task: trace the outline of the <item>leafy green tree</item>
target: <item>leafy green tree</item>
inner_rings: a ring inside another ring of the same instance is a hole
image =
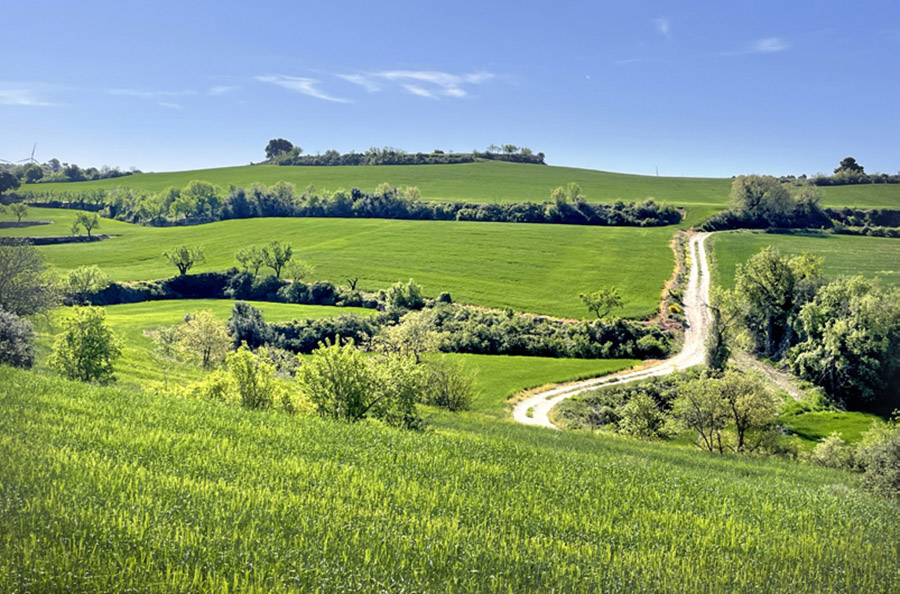
[[[771,176],[748,175],[738,177],[732,182],[731,199],[733,209],[775,224],[786,219],[797,207],[796,201],[787,187],[777,179]]]
[[[219,190],[212,184],[208,182],[197,180],[191,180],[180,192],[179,200],[183,200],[185,203],[184,210],[191,206],[193,211],[186,213],[186,216],[203,216],[216,217],[222,205],[222,200],[219,194]]]
[[[291,259],[293,255],[293,250],[291,245],[275,240],[267,245],[263,250],[265,265],[273,269],[275,273],[276,278],[280,278],[281,273],[283,268]]]
[[[67,378],[87,382],[94,382],[105,384],[115,381],[114,370],[114,363],[121,353],[121,342],[105,323],[106,312],[102,307],[75,307],[70,315],[62,321],[62,332],[55,342],[50,360],[50,366],[58,370]]]
[[[35,164],[31,164],[24,170],[24,178],[26,183],[30,184],[34,183],[43,178],[43,169],[39,166]]]
[[[237,301],[233,306],[230,318],[227,323],[227,329],[232,337],[235,348],[245,343],[251,349],[260,347],[268,343],[272,338],[272,331],[265,322],[262,312],[257,308],[243,301]]]
[[[241,399],[242,407],[253,409],[266,409],[272,407],[278,390],[275,375],[275,367],[266,361],[263,357],[254,355],[245,345],[231,353],[226,358],[226,365],[234,380]]]
[[[697,432],[699,439],[699,444],[704,449],[711,452],[717,451],[724,452],[722,433],[728,421],[728,411],[715,383],[705,379],[694,379],[683,384],[672,404],[672,412],[676,419],[681,422],[684,426]]]
[[[28,207],[26,204],[19,202],[10,205],[9,208],[11,214],[16,217],[18,222],[21,222],[24,217],[27,216],[28,211]]]
[[[75,223],[75,225],[80,226],[84,228],[89,238],[92,236],[92,231],[100,226],[100,216],[95,212],[88,213],[88,212],[77,212]]]
[[[13,240],[0,245],[0,308],[19,316],[26,316],[44,312],[55,306],[58,302],[59,295],[57,283],[46,267],[43,257],[34,246],[23,240]]]
[[[519,150],[519,149],[516,145],[510,144],[504,144],[502,147],[503,152],[507,154],[507,155],[511,155]]]
[[[185,323],[180,326],[181,337],[180,342],[184,353],[198,357],[204,369],[209,369],[223,360],[233,343],[225,322],[216,317],[211,310],[196,311],[185,318]]]
[[[266,254],[263,248],[256,246],[250,246],[239,249],[235,254],[235,258],[244,270],[251,272],[254,276],[258,275],[259,269],[266,264]]]
[[[372,410],[373,415],[391,426],[413,430],[424,429],[425,423],[418,411],[417,403],[427,380],[423,370],[409,357],[388,356],[380,358],[372,366],[376,375],[378,400]]]
[[[192,247],[183,245],[163,253],[167,260],[178,269],[180,275],[184,275],[196,264],[200,264],[205,262],[205,255],[202,246]]]
[[[383,353],[412,358],[416,364],[420,363],[423,355],[427,353],[437,352],[444,338],[444,334],[437,331],[434,324],[433,315],[430,311],[413,311],[406,314],[398,324],[384,327],[380,333],[373,340],[373,345],[375,349]]]
[[[110,278],[97,265],[90,265],[88,266],[82,266],[70,271],[66,278],[66,290],[75,302],[84,304],[88,302],[88,297],[105,289],[111,284]]]
[[[821,260],[807,255],[790,258],[781,256],[777,249],[769,246],[750,258],[745,265],[737,267],[735,293],[740,297],[743,313],[743,323],[749,332],[755,351],[767,357],[780,356],[795,340],[793,323],[800,308],[815,292],[815,287],[821,283]]]
[[[311,276],[315,272],[315,267],[305,261],[293,259],[286,266],[285,270],[287,278],[289,278],[294,281],[300,281]]]
[[[378,391],[378,378],[373,372],[365,354],[358,350],[351,340],[343,344],[326,342],[315,350],[298,371],[296,377],[300,390],[306,395],[320,416],[337,420],[355,422],[364,418],[372,407],[376,405],[385,396]]]
[[[602,319],[614,309],[623,307],[623,301],[617,287],[603,287],[591,293],[584,293],[579,296],[589,311],[595,313],[598,319]]]
[[[779,402],[776,396],[766,388],[757,377],[728,369],[718,380],[708,380],[716,383],[725,407],[730,425],[734,428],[735,437],[734,452],[743,453],[756,451],[763,443],[763,431],[773,423],[779,408]]]
[[[638,392],[629,399],[618,411],[620,415],[619,426],[621,432],[638,438],[651,440],[667,436],[667,417],[660,409],[654,398],[645,392]]]
[[[477,379],[473,372],[465,367],[461,361],[441,357],[427,362],[426,367],[426,375],[427,381],[422,393],[422,398],[425,404],[445,408],[450,411],[468,410],[471,406],[478,394]]]
[[[399,281],[389,288],[385,294],[384,299],[390,307],[414,310],[424,308],[425,302],[421,287],[413,280],[411,279],[406,283]]]
[[[17,189],[20,185],[19,179],[13,174],[7,171],[0,171],[0,195],[8,191]]]
[[[271,159],[291,152],[294,146],[290,141],[282,138],[276,138],[269,141],[265,149],[266,158]]]
[[[740,301],[732,292],[714,287],[711,291],[709,309],[712,318],[705,344],[706,348],[706,363],[709,368],[723,371],[731,355],[731,342],[743,314]]]
[[[837,176],[846,175],[857,176],[861,176],[865,174],[864,167],[859,164],[854,157],[848,156],[841,160],[839,167],[834,170],[834,174]]]
[[[0,308],[0,365],[8,365],[23,368],[30,368],[34,362],[34,333],[29,322],[12,313]]]
[[[798,323],[802,340],[787,354],[792,370],[801,377],[817,383],[834,397],[857,404],[867,403],[879,405],[889,410],[899,404],[896,389],[892,389],[900,379],[900,289],[883,289],[876,283],[858,276],[832,282],[819,290],[815,297],[800,310]]]
[[[861,441],[856,451],[856,459],[864,471],[863,478],[863,486],[878,494],[900,502],[900,418],[896,413],[889,423],[874,423],[871,429],[863,434]]]

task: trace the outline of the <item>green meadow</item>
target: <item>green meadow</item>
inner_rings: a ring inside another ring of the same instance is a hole
[[[860,491],[853,475],[789,462],[713,455],[627,439],[531,429],[493,420],[438,414],[425,434],[390,429],[378,423],[346,424],[115,389],[104,389],[5,368],[0,369],[0,459],[16,462],[0,466],[0,591],[158,592],[419,591],[766,592],[896,592],[900,585],[900,507]]]
[[[229,319],[234,300],[201,299],[197,300],[168,300],[106,306],[106,321],[122,342],[122,355],[116,364],[117,385],[139,390],[150,382],[162,382],[167,375],[169,381],[183,383],[200,379],[204,372],[191,362],[170,364],[164,372],[159,360],[152,355],[153,344],[150,333],[161,327],[175,325],[183,321],[185,314],[201,310],[210,310],[223,321]],[[525,389],[610,373],[639,364],[637,360],[594,360],[541,357],[497,356],[462,354],[433,355],[460,361],[475,378],[477,396],[472,408],[476,412],[500,418],[507,416],[507,399]],[[297,319],[314,319],[347,315],[376,315],[373,309],[301,305],[247,301],[262,312],[267,322],[279,322]],[[68,308],[57,308],[47,319],[38,319],[40,363],[49,353],[62,319],[68,312]]]
[[[311,185],[321,191],[355,187],[372,192],[382,181],[398,186],[418,186],[424,200],[476,202],[548,201],[553,188],[573,181],[581,185],[588,200],[594,202],[637,201],[652,197],[659,201],[687,208],[686,224],[696,224],[728,205],[731,178],[656,177],[574,168],[489,161],[469,164],[404,166],[357,166],[335,167],[256,165],[161,173],[148,173],[120,178],[88,182],[44,184],[23,187],[22,191],[76,192],[96,188],[110,189],[120,186],[155,192],[170,186],[182,187],[194,179],[208,181],[225,189],[231,186],[248,186],[254,183],[269,185],[282,181],[291,182],[301,192]],[[822,191],[824,206],[854,206],[868,208],[900,208],[900,185],[871,184],[867,185],[824,187]]]
[[[900,239],[827,234],[817,235],[789,235],[742,231],[736,232],[717,233],[710,239],[712,247],[711,253],[714,263],[715,277],[720,285],[731,288],[734,284],[736,264],[745,262],[752,256],[767,246],[774,246],[783,254],[795,255],[806,252],[823,258],[825,274],[831,276],[843,276],[862,275],[868,277],[878,277],[888,285],[900,285]]]
[[[573,318],[590,316],[577,295],[611,284],[620,287],[625,307],[615,312],[623,317],[649,317],[655,313],[664,283],[672,274],[671,228],[637,228],[439,221],[409,221],[370,219],[287,219],[234,220],[187,227],[154,228],[103,220],[97,233],[118,234],[115,238],[99,242],[40,247],[50,265],[64,272],[87,263],[99,265],[113,280],[126,281],[169,277],[177,271],[166,262],[162,252],[182,244],[205,246],[206,262],[191,271],[223,270],[236,264],[233,253],[242,246],[264,245],[275,238],[293,244],[295,255],[316,267],[312,278],[346,285],[347,279],[359,277],[359,289],[376,291],[401,280],[415,279],[431,297],[448,290],[456,302]],[[33,208],[29,220],[54,220],[55,224],[0,231],[1,235],[67,235],[74,216],[73,211]]]

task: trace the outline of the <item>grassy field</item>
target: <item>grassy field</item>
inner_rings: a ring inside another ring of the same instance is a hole
[[[846,441],[852,443],[860,441],[862,433],[870,429],[875,421],[884,420],[874,414],[859,412],[829,411],[817,411],[785,416],[782,420],[787,429],[801,438],[801,442],[806,449],[811,449],[814,445],[833,432],[837,432]]]
[[[849,276],[859,274],[868,277],[879,277],[888,285],[895,286],[900,285],[900,239],[837,235],[808,236],[804,235],[785,235],[750,232],[716,233],[710,240],[716,280],[722,286],[733,288],[736,264],[745,262],[764,247],[771,245],[779,249],[781,253],[793,255],[807,252],[824,258],[824,269],[827,276]]]
[[[197,300],[170,300],[106,306],[106,322],[122,340],[122,355],[116,364],[118,383],[134,389],[153,381],[164,381],[163,369],[152,355],[152,340],[145,332],[182,323],[185,314],[201,310],[210,310],[222,320],[228,320],[234,301],[228,300],[201,299]],[[263,312],[267,322],[289,321],[295,319],[317,319],[345,314],[374,315],[376,311],[368,309],[286,304],[248,301]],[[47,322],[37,317],[39,336],[39,352],[45,355],[49,353],[63,317],[68,314],[68,308],[58,308],[52,312]],[[183,382],[199,379],[203,373],[196,365],[175,365],[168,372],[170,381]]]
[[[205,246],[207,261],[191,271],[223,270],[236,264],[232,254],[244,245],[263,245],[275,238],[292,243],[296,256],[315,266],[314,279],[346,284],[346,278],[359,277],[359,289],[380,290],[400,280],[416,279],[429,297],[448,290],[458,302],[544,314],[579,318],[590,316],[577,295],[611,284],[620,287],[625,306],[614,313],[623,317],[646,317],[655,313],[662,287],[673,271],[673,255],[668,245],[673,232],[670,228],[585,227],[556,225],[429,221],[325,219],[249,219],[186,227],[152,228],[103,220],[99,232],[121,237],[87,244],[48,246],[40,248],[51,265],[64,271],[86,264],[97,264],[115,280],[135,280],[168,277],[175,273],[161,253],[180,244]],[[48,209],[31,209],[30,220],[53,219],[56,224],[0,231],[0,235],[66,235],[73,212]]]
[[[853,475],[787,462],[713,455],[630,440],[530,429],[496,421],[438,415],[426,434],[392,430],[374,422],[352,425],[87,386],[0,368],[0,459],[17,463],[0,465],[0,591],[160,592],[415,591],[796,592],[896,592],[899,587],[900,507],[859,492]]]
[[[475,375],[477,395],[473,411],[500,418],[507,417],[507,398],[525,389],[615,372],[639,364],[637,360],[595,360],[461,354],[436,355],[460,361]],[[145,332],[180,323],[186,313],[202,310],[210,310],[223,321],[229,319],[233,300],[170,300],[106,306],[108,324],[123,341],[122,357],[116,363],[117,385],[132,389],[144,388],[151,382],[163,382],[164,370],[152,354],[152,340]],[[289,321],[295,319],[314,319],[348,314],[375,315],[375,311],[369,309],[285,304],[248,301],[262,311],[267,322]],[[68,312],[68,308],[59,308],[50,314],[48,323],[37,317],[39,336],[39,366],[42,370],[61,320]],[[166,371],[169,381],[181,384],[200,379],[204,372],[194,363],[172,365]]]
[[[652,197],[658,201],[688,208],[687,224],[696,224],[728,205],[731,180],[726,178],[697,178],[644,176],[574,168],[498,162],[483,162],[456,165],[326,167],[283,167],[267,165],[245,166],[189,171],[141,174],[124,178],[75,183],[45,184],[23,187],[22,191],[78,191],[82,189],[124,186],[155,192],[170,186],[182,187],[194,179],[209,181],[223,188],[261,183],[268,185],[287,180],[302,191],[310,184],[320,190],[357,187],[370,192],[384,181],[398,186],[418,186],[425,200],[481,202],[549,201],[552,188],[572,182],[580,183],[588,200],[594,202],[634,201]],[[871,185],[823,187],[823,204],[827,206],[853,206],[873,208],[900,208],[900,185]]]

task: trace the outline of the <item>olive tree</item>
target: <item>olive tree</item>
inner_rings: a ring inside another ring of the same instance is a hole
[[[180,275],[184,275],[196,264],[200,264],[206,261],[203,246],[193,247],[183,245],[171,250],[167,251],[163,253],[164,257],[173,265],[178,269]]]
[[[623,305],[623,301],[617,287],[603,287],[591,293],[582,293],[579,296],[587,308],[596,315],[598,319],[601,319],[610,313],[615,308],[621,308]]]
[[[84,228],[89,238],[92,237],[92,231],[100,226],[100,218],[98,214],[94,212],[90,213],[86,212],[77,213],[75,222],[72,229],[74,229],[80,226]]]

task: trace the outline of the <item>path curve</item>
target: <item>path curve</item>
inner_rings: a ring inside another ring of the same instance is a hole
[[[513,417],[516,422],[528,425],[556,428],[548,416],[551,409],[563,400],[607,384],[624,383],[664,375],[704,363],[705,355],[705,341],[711,317],[708,308],[710,277],[705,242],[710,233],[697,233],[690,238],[689,249],[691,264],[688,282],[684,297],[684,311],[686,318],[683,349],[675,356],[635,371],[599,377],[577,382],[536,393],[517,403],[513,410]]]

